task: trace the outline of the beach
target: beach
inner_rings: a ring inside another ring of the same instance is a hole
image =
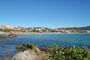
[[[15,34],[90,34],[90,33],[66,33],[54,32],[41,32],[43,33],[35,32],[15,32]],[[0,34],[10,34],[10,32],[0,32]]]

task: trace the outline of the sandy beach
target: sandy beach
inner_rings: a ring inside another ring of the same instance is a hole
[[[66,33],[54,32],[44,32],[40,33],[36,32],[15,32],[15,34],[90,34],[90,33]],[[0,32],[0,34],[9,34],[9,32]]]
[[[35,32],[15,32],[15,34],[65,34],[67,33],[63,33],[51,32],[45,32],[41,33]],[[9,32],[0,32],[0,34],[9,34]]]

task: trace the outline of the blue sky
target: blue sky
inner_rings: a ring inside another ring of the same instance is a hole
[[[51,28],[66,27],[71,27],[78,26],[78,27],[82,26],[86,26],[90,25],[90,0],[0,0],[0,25],[6,24],[5,25],[17,26],[32,27],[39,26],[43,27],[42,26]]]

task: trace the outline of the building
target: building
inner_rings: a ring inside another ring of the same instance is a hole
[[[1,27],[0,25],[0,29],[4,30],[7,29],[13,30],[14,28],[10,26],[6,25],[2,25]]]
[[[15,30],[13,31],[21,32],[25,32],[26,28],[22,27],[18,27],[13,29]]]

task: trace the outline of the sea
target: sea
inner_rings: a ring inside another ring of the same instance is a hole
[[[84,34],[16,34],[18,35],[14,38],[10,38],[0,39],[0,58],[4,57],[4,54],[9,53],[11,53],[9,54],[13,57],[18,51],[16,49],[16,45],[27,44],[31,44],[35,45],[39,47],[47,46],[60,45],[62,47],[66,47],[79,46],[79,47],[86,46],[88,48],[90,48],[90,34],[82,33]]]

